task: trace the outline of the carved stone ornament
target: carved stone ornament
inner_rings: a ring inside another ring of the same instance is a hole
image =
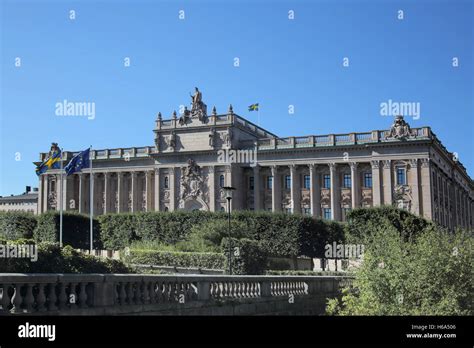
[[[189,159],[186,167],[182,167],[182,174],[180,180],[180,197],[182,201],[183,201],[189,198],[196,198],[203,195],[204,187],[204,181],[201,172],[201,168],[196,164],[194,160]]]
[[[408,124],[404,119],[403,116],[396,116],[395,120],[394,121],[388,134],[387,139],[398,139],[402,140],[408,138],[414,137],[415,135]]]

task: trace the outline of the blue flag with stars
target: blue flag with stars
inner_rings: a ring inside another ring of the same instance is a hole
[[[90,152],[90,148],[87,149],[74,156],[64,169],[66,173],[67,177],[68,176],[76,172],[80,171],[84,168],[89,168],[90,166],[90,162],[89,158]]]

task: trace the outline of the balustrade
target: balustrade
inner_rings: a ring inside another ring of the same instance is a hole
[[[288,296],[307,296],[315,292],[315,289],[333,292],[338,290],[332,285],[328,288],[316,285],[331,279],[331,285],[343,281],[344,277],[263,276],[192,275],[157,275],[83,274],[0,274],[0,315],[27,314],[44,314],[49,311],[53,314],[78,314],[97,313],[96,309],[105,309],[110,308],[127,311],[127,308],[140,306],[143,310],[164,304],[185,304],[196,302],[232,299],[237,300],[249,300],[261,298]]]

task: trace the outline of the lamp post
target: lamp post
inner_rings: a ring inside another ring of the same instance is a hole
[[[228,186],[223,187],[223,188],[227,202],[228,222],[229,247],[228,259],[229,269],[229,275],[232,275],[232,263],[231,265],[232,259],[232,250],[231,229],[231,214],[230,205],[232,198],[232,194],[235,189],[234,187]]]

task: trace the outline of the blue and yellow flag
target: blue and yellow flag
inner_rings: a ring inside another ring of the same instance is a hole
[[[90,147],[74,156],[64,169],[65,169],[66,175],[68,176],[76,172],[80,171],[84,168],[89,168],[90,166]]]
[[[258,111],[259,109],[259,104],[257,103],[255,104],[253,104],[248,107],[248,110],[251,111]]]
[[[36,168],[36,173],[38,176],[42,174],[48,170],[49,169],[60,169],[61,151],[58,147],[58,149],[54,150],[52,154],[42,163]]]

